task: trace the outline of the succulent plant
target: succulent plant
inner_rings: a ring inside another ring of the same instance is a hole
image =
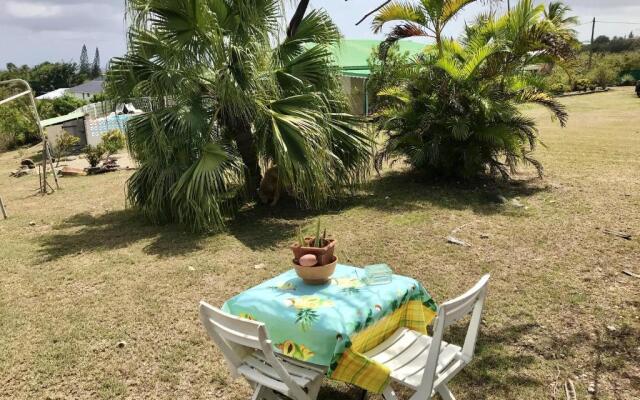
[[[315,240],[314,247],[319,248],[321,247],[322,241],[321,243],[320,233],[321,223],[320,218],[318,218],[316,228]]]
[[[322,232],[321,236],[321,220],[318,218],[316,223],[315,232],[312,239],[309,243],[306,242],[304,234],[302,228],[298,226],[297,233],[297,242],[300,247],[309,247],[322,248],[326,244],[327,232],[326,227]]]

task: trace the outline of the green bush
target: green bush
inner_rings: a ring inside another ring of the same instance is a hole
[[[604,89],[611,85],[615,83],[618,76],[618,71],[604,64],[601,64],[591,71],[591,74],[590,74],[592,82],[598,86]]]
[[[371,72],[367,85],[367,89],[369,93],[370,102],[368,111],[373,111],[387,105],[383,97],[378,96],[378,93],[386,87],[406,82],[409,76],[410,69],[413,65],[411,58],[408,52],[402,52],[397,42],[387,50],[386,60],[382,61],[379,54],[379,48],[375,48],[368,60],[368,65]]]
[[[101,143],[96,146],[89,145],[85,147],[84,152],[85,150],[87,160],[93,168],[97,167],[102,160],[106,153],[104,146]]]
[[[620,80],[619,84],[623,86],[635,86],[636,82],[636,80],[634,76],[630,74],[624,74],[621,78],[620,76]]]
[[[102,139],[101,144],[107,155],[109,156],[118,152],[124,149],[126,145],[126,138],[124,134],[118,129],[114,129],[102,135]]]
[[[63,157],[69,154],[72,149],[79,144],[80,138],[73,135],[66,131],[64,131],[57,139],[55,147],[55,151],[57,155],[58,161]]]
[[[64,96],[54,99],[37,100],[37,106],[40,117],[43,120],[65,115],[70,113],[87,104],[86,102],[71,95],[65,94]]]
[[[622,53],[597,53],[592,56],[591,67],[589,69],[589,60],[590,56],[588,52],[581,52],[575,59],[556,64],[551,72],[544,78],[546,86],[550,91],[552,86],[558,83],[568,84],[573,90],[587,90],[593,82],[599,86],[604,86],[599,83],[606,82],[607,86],[619,84],[634,84],[627,78],[623,79],[619,78],[623,71],[628,71],[640,69],[640,51],[631,51]],[[602,82],[598,83],[598,76],[599,74]]]
[[[590,85],[591,87],[591,82],[589,79],[583,78],[579,78],[581,79],[576,80],[573,89],[575,91],[587,91],[589,87]]]
[[[32,108],[28,99],[24,97],[14,101],[0,105],[0,151],[4,151],[27,144],[34,143],[41,140],[40,134],[35,119]],[[2,94],[2,98],[9,96]]]
[[[562,94],[568,91],[570,87],[562,83],[554,83],[556,84],[552,84],[549,88],[549,91],[554,94]]]
[[[531,33],[550,28],[531,15],[543,13],[530,2],[523,2],[519,7],[492,23],[493,16],[483,16],[476,25],[467,27],[466,33],[460,42],[452,40],[443,43],[441,48],[426,49],[417,61],[415,71],[408,84],[387,88],[378,94],[389,99],[389,106],[378,111],[375,116],[378,123],[378,132],[387,138],[376,158],[376,168],[380,169],[385,161],[404,160],[415,169],[439,178],[472,178],[485,175],[508,178],[517,171],[518,165],[531,164],[543,175],[543,166],[532,154],[538,143],[538,131],[534,120],[523,113],[518,104],[535,103],[546,106],[562,125],[566,124],[568,116],[565,107],[543,90],[547,87],[536,74],[525,74],[521,72],[539,61],[527,56],[535,51],[551,55],[566,50],[561,36],[547,42],[550,47],[530,38]],[[504,42],[498,47],[493,38],[499,38]],[[554,37],[555,31],[547,31],[544,36]]]
[[[89,102],[92,103],[97,103],[109,100],[109,98],[106,93],[98,93],[96,94],[95,94],[91,97]]]

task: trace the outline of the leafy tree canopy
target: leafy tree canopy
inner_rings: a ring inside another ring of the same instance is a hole
[[[599,53],[617,53],[640,50],[640,38],[636,38],[631,35],[628,37],[619,37],[615,36],[612,38],[602,35],[595,38],[592,46],[590,45],[585,46],[585,50],[592,50]]]
[[[65,63],[61,62],[57,63],[45,62],[31,68],[25,65],[21,67],[16,67],[15,64],[9,63],[5,71],[0,71],[0,80],[19,79],[24,79],[30,84],[37,96],[54,90],[60,88],[68,88],[82,83],[84,79],[77,74],[77,65],[74,63]]]

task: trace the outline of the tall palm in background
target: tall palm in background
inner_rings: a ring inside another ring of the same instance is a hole
[[[340,34],[328,15],[320,10],[296,16],[285,36],[282,21],[282,3],[277,0],[126,0],[130,24],[128,54],[111,62],[107,88],[116,100],[150,96],[155,102],[154,110],[130,120],[127,132],[131,154],[140,161],[140,167],[128,181],[128,199],[154,222],[179,222],[197,230],[220,229],[242,200],[254,198],[264,170],[277,164],[279,185],[288,189],[302,206],[319,207],[337,195],[343,187],[358,183],[366,176],[372,152],[372,142],[362,129],[360,121],[348,113],[328,47],[339,42]]]
[[[545,19],[555,27],[556,33],[561,35],[568,41],[572,41],[576,40],[577,32],[574,27],[579,24],[579,17],[568,14],[573,10],[569,6],[560,1],[551,1],[548,5],[544,12]]]
[[[399,40],[412,37],[426,37],[435,39],[437,49],[442,53],[442,34],[445,27],[452,18],[467,5],[477,0],[420,0],[418,1],[393,1],[381,8],[375,16],[372,25],[374,33],[380,33],[385,24],[396,21],[400,21],[387,35],[386,39],[381,46],[380,56],[384,58],[389,47]]]

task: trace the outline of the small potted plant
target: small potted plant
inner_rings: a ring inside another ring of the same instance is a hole
[[[318,218],[315,235],[311,237],[304,237],[300,228],[298,230],[298,243],[291,246],[294,257],[293,261],[294,267],[299,277],[309,284],[322,284],[328,282],[335,269],[337,262],[337,257],[334,256],[336,241],[326,237],[326,228],[321,236],[321,228],[320,220]]]

